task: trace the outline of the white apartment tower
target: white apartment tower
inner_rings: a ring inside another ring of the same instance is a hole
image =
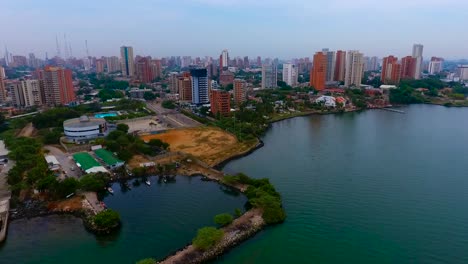
[[[364,70],[364,55],[358,51],[354,50],[350,51],[348,51],[346,61],[345,84],[346,88],[347,87],[353,86],[360,87],[363,74]]]
[[[298,70],[296,66],[294,64],[290,63],[285,63],[287,64],[283,64],[283,81],[288,85],[293,87],[297,86],[298,80]]]
[[[414,44],[413,46],[412,57],[416,59],[415,65],[414,78],[415,79],[420,79],[421,77],[422,68],[423,60],[423,45],[421,44]]]

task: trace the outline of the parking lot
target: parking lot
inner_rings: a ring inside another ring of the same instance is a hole
[[[60,149],[56,147],[52,146],[44,146],[45,149],[49,151],[48,155],[54,155],[57,159],[61,166],[62,170],[65,173],[66,177],[70,177],[79,178],[82,174],[79,168],[77,168],[72,156],[66,153],[65,153]]]

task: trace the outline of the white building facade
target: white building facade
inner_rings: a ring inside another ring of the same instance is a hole
[[[288,85],[293,87],[297,86],[298,80],[298,71],[297,67],[294,64],[290,63],[286,63],[288,64],[283,64],[283,81]]]

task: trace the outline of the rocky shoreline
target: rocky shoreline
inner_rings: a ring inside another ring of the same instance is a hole
[[[252,209],[247,212],[238,218],[231,224],[227,227],[223,228],[224,236],[218,244],[212,248],[204,251],[196,249],[193,245],[189,245],[173,254],[158,262],[161,264],[195,264],[208,262],[216,259],[241,243],[255,235],[265,227],[265,223],[263,219],[261,210],[257,209]]]

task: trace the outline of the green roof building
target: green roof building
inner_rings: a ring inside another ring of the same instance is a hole
[[[103,168],[101,164],[97,161],[89,154],[85,152],[80,152],[82,153],[77,153],[73,155],[73,157],[78,167],[80,168],[87,173],[95,172],[99,171],[106,172],[105,168]]]
[[[97,157],[101,160],[108,166],[113,169],[124,165],[124,161],[122,161],[115,157],[112,152],[109,151],[101,148],[94,151]]]

